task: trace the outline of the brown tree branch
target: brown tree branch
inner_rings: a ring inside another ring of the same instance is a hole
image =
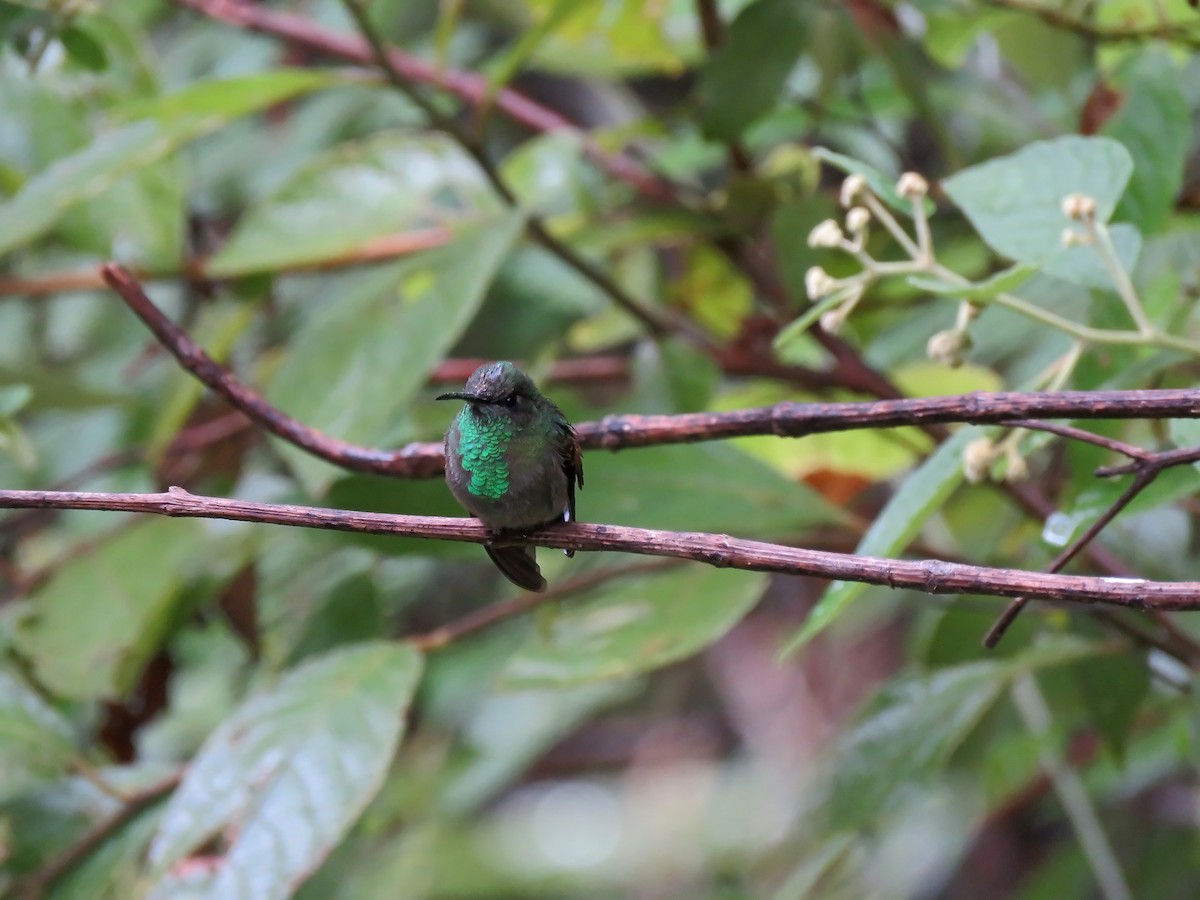
[[[353,249],[333,257],[287,267],[284,271],[299,273],[306,272],[323,272],[354,266],[367,265],[410,255],[447,244],[454,235],[448,228],[431,227],[372,239]],[[106,283],[100,271],[94,268],[83,271],[54,272],[29,276],[0,276],[0,297],[11,296],[41,297],[66,292],[102,289]],[[143,282],[182,278],[193,281],[212,280],[209,257],[196,257],[185,261],[176,269],[132,269],[134,276]]]
[[[1110,391],[1011,392],[863,402],[823,403],[784,403],[729,412],[674,415],[618,415],[576,426],[584,447],[609,450],[725,439],[753,435],[796,437],[844,430],[956,423],[1007,424],[1031,418],[1104,419],[1200,418],[1200,390],[1136,390]],[[184,368],[266,430],[323,459],[350,471],[406,477],[435,477],[443,470],[442,448],[438,443],[414,443],[393,452],[350,444],[313,430],[280,411],[218,364],[177,327],[153,304],[127,269],[111,263],[102,269],[104,278]]]
[[[664,531],[603,524],[568,523],[530,532],[519,540],[531,545],[579,551],[615,551],[696,561],[717,567],[810,576],[917,590],[930,594],[959,593],[1032,598],[1088,605],[1103,604],[1140,610],[1200,610],[1200,582],[1156,582],[1138,579],[1049,574],[966,565],[938,560],[906,561],[798,548],[716,534]],[[224,519],[349,532],[480,543],[495,539],[491,531],[475,519],[395,515],[245,501],[193,495],[178,487],[166,492],[153,494],[27,491],[0,491],[0,508],[57,508],[131,512],[176,517]]]

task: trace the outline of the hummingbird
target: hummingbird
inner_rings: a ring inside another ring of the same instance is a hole
[[[533,380],[511,362],[499,361],[482,365],[469,377],[464,390],[438,395],[437,400],[458,399],[466,403],[451,423],[445,435],[446,480],[451,493],[466,510],[494,531],[500,540],[484,546],[491,560],[511,582],[530,591],[543,591],[547,587],[536,561],[534,546],[503,544],[505,534],[519,534],[558,522],[575,520],[575,489],[584,485],[581,449],[578,436],[559,407],[539,391]]]

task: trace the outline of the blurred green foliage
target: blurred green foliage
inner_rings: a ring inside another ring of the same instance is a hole
[[[384,39],[448,75],[481,74],[474,106],[428,93],[495,164],[516,202],[506,205],[470,153],[375,71],[163,1],[0,0],[0,487],[144,492],[181,484],[196,493],[409,513],[456,514],[443,484],[353,476],[257,432],[182,372],[93,274],[109,258],[141,271],[153,297],[202,345],[288,414],[339,439],[386,448],[440,438],[448,411],[430,401],[472,358],[520,358],[576,422],[621,412],[676,413],[803,399],[864,398],[861,365],[910,395],[1006,389],[1193,386],[1198,372],[1200,70],[1196,14],[1184,0],[1104,2],[1078,20],[1079,4],[929,0],[810,4],[798,0],[373,2],[369,10]],[[412,640],[508,596],[477,547],[209,521],[133,520],[115,513],[11,512],[0,524],[0,893],[52,897],[979,897],[984,870],[994,897],[1090,896],[1189,897],[1194,893],[1198,709],[1189,689],[1199,626],[1034,608],[991,654],[977,644],[1001,604],[686,565],[647,568],[626,555],[540,555],[560,601],[452,641]],[[579,511],[584,521],[720,533],[885,556],[928,555],[1003,567],[1042,568],[1114,501],[1129,481],[1097,481],[1091,470],[1113,460],[1098,448],[965,427],[932,435],[909,429],[589,453]],[[1099,538],[1099,547],[1140,578],[1199,580],[1194,528],[1200,471],[1170,470]],[[656,338],[560,254],[529,238],[532,217],[643,304],[691,320],[719,349],[710,354],[679,333]],[[808,244],[810,230],[831,217],[854,237],[838,194],[856,172],[874,204],[856,249]],[[340,0],[224,6],[301,15],[311,34],[352,37],[355,24]],[[1088,425],[1146,448],[1200,443],[1191,421]],[[534,134],[495,105],[510,86],[586,128]],[[593,162],[598,148],[668,180],[677,202],[649,199]],[[1063,198],[1076,192],[1095,201],[1094,226],[1112,245],[1063,246]],[[1031,684],[1051,714],[1048,728],[1013,697]],[[834,286],[814,307],[804,295],[817,266]],[[1072,806],[1056,773],[1071,765],[1083,782]],[[928,196],[896,180],[910,170],[928,180]],[[932,351],[944,334],[961,367]]]

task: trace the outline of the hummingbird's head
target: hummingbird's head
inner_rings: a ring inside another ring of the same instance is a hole
[[[537,410],[537,402],[541,396],[532,379],[508,360],[483,364],[470,376],[463,391],[445,393],[438,396],[437,400],[460,399],[470,404],[477,413],[488,416],[509,414],[519,419],[530,418]]]

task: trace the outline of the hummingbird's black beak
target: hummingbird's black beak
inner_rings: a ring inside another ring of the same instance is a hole
[[[438,401],[456,399],[471,402],[477,402],[481,400],[480,396],[463,391],[450,392],[439,395],[434,399]]]

